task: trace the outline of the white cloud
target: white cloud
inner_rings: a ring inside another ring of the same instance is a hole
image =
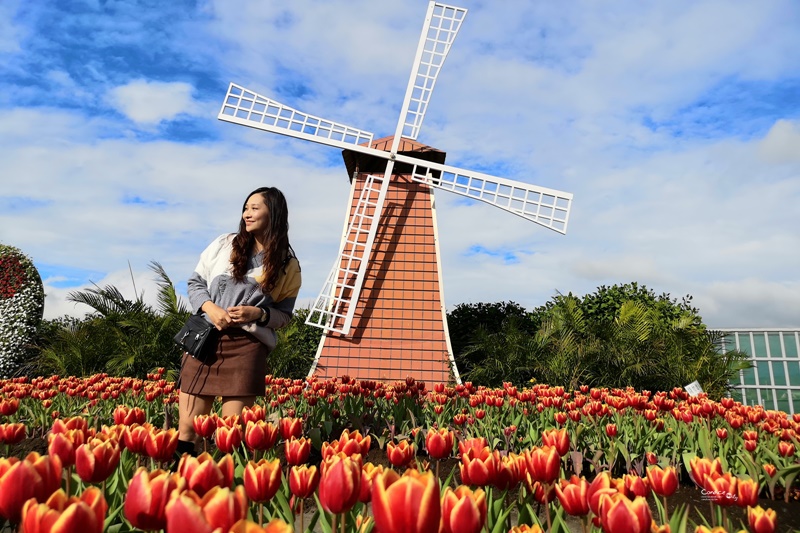
[[[759,146],[762,155],[768,162],[783,163],[800,162],[800,122],[781,119],[775,122]]]
[[[652,5],[632,4],[607,5],[515,2],[484,5],[464,1],[470,12],[436,87],[420,140],[448,152],[448,163],[575,193],[569,233],[564,237],[484,204],[466,205],[461,198],[441,191],[436,194],[445,294],[449,308],[460,302],[514,300],[531,309],[559,292],[588,293],[603,284],[639,281],[659,293],[691,294],[709,325],[797,325],[797,274],[800,264],[797,206],[800,202],[798,123],[779,119],[761,140],[672,134],[642,125],[643,113],[665,121],[727,78],[768,83],[797,72],[790,51],[800,38],[782,13],[793,4],[776,1],[756,5],[711,1]],[[221,96],[196,82],[158,83],[152,73],[132,62],[133,81],[110,90],[106,100],[141,127],[187,114],[203,118],[211,133],[202,140],[141,140],[129,122],[95,117],[89,109],[16,108],[0,114],[0,158],[4,163],[1,197],[32,198],[43,204],[0,214],[0,240],[20,247],[38,263],[108,273],[99,283],[128,284],[127,260],[132,261],[138,285],[151,277],[146,263],[157,259],[177,283],[186,280],[205,244],[218,234],[235,229],[243,196],[260,185],[276,185],[286,193],[291,211],[291,236],[303,266],[302,304],[317,294],[337,252],[349,188],[339,151],[215,121]],[[192,28],[205,38],[179,31],[185,61],[227,81],[235,81],[314,114],[385,134],[393,131],[421,25],[422,12],[405,2],[333,2],[322,4],[297,1],[278,9],[261,3],[245,3],[232,10],[225,2],[209,3]],[[48,287],[47,316],[57,316],[72,306],[54,279]],[[49,70],[48,81],[65,93],[81,91],[81,80],[55,67]],[[473,246],[513,253],[517,261],[468,252]]]
[[[126,116],[135,122],[146,124],[156,124],[162,121],[172,119],[183,113],[192,113],[195,108],[195,103],[192,98],[193,87],[189,83],[179,82],[162,82],[139,79],[111,89],[108,95],[109,103]]]

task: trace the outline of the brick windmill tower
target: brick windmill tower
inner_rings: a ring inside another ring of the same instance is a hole
[[[347,375],[360,379],[392,381],[411,376],[429,382],[460,381],[447,332],[435,212],[434,189],[441,189],[488,203],[562,234],[566,232],[572,194],[445,165],[445,153],[416,142],[438,74],[467,12],[467,10],[430,1],[395,135],[375,140],[372,133],[305,113],[231,83],[218,118],[229,122],[341,148],[351,185],[351,193],[338,257],[306,321],[325,330],[309,375],[328,377]]]

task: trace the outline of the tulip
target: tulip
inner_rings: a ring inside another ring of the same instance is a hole
[[[214,434],[217,428],[217,422],[218,418],[216,414],[211,415],[198,415],[193,420],[193,429],[198,436],[204,439],[210,439]]]
[[[722,440],[726,439],[728,435],[727,429],[725,428],[716,428],[716,434],[719,439]]]
[[[473,450],[477,452],[481,451],[488,446],[488,440],[484,437],[478,437],[476,438],[472,438],[461,441],[458,442],[459,453],[463,456],[468,450]]]
[[[107,508],[107,504],[100,490],[95,487],[91,487],[82,492],[80,497],[68,497],[60,489],[47,498],[45,503],[40,503],[35,499],[31,499],[24,503],[21,514],[21,530],[27,533],[54,533],[78,531],[85,533],[102,533]]]
[[[77,430],[81,432],[85,438],[91,436],[88,426],[88,419],[77,416],[64,419],[55,419],[51,429],[51,433],[62,433],[71,430]]]
[[[462,484],[469,485],[478,485],[485,486],[493,483],[496,476],[497,468],[497,456],[491,452],[488,446],[481,450],[469,449],[462,455],[460,468],[461,480]]]
[[[745,440],[744,443],[745,450],[751,453],[755,451],[757,447],[757,441],[753,440]]]
[[[105,441],[95,438],[77,448],[75,465],[77,474],[84,482],[91,483],[98,483],[107,479],[116,469],[120,461],[120,446],[115,440]]]
[[[371,445],[371,436],[363,437],[357,429],[351,433],[348,429],[345,429],[336,443],[337,444],[335,453],[343,452],[347,455],[353,455],[357,453],[366,456],[370,449]]]
[[[165,463],[173,459],[178,442],[178,432],[173,428],[166,430],[161,430],[155,429],[147,433],[145,437],[145,450],[146,454],[157,462]]]
[[[392,442],[387,443],[387,456],[390,463],[396,467],[405,467],[415,458],[415,446],[407,440],[402,440],[396,445]]]
[[[560,457],[556,449],[551,446],[544,446],[540,448],[536,447],[529,451],[526,451],[524,455],[526,460],[528,472],[534,480],[546,484],[551,483],[560,477]]]
[[[767,475],[767,476],[771,478],[774,477],[777,471],[777,467],[774,465],[769,463],[765,463],[762,467]]]
[[[757,480],[751,479],[739,479],[737,486],[737,495],[736,504],[741,507],[756,506],[758,503],[758,497],[760,490],[759,484]]]
[[[757,431],[749,430],[746,430],[742,431],[742,436],[744,440],[758,440],[758,435]]]
[[[219,450],[223,453],[228,454],[233,453],[235,449],[239,448],[242,442],[242,432],[240,426],[237,425],[232,427],[224,426],[224,425],[217,428],[215,436],[215,442]]]
[[[453,490],[448,486],[442,495],[441,508],[441,524],[440,533],[477,533],[481,531],[486,521],[487,511],[486,495],[482,489],[478,488],[473,492],[466,486],[462,485]]]
[[[537,523],[532,526],[525,524],[512,527],[509,531],[509,533],[544,533],[540,526]]]
[[[555,484],[555,493],[562,507],[566,513],[572,516],[586,516],[590,512],[588,497],[589,484],[584,477],[579,478],[573,475],[569,481],[562,479],[559,484]]]
[[[187,454],[182,457],[178,466],[178,472],[187,484],[186,488],[195,492],[201,498],[214,487],[230,488],[233,482],[235,465],[232,456],[227,453],[216,463],[210,454],[204,452],[196,458]]]
[[[492,453],[495,457],[495,463],[496,471],[492,484],[500,490],[508,490],[518,485],[522,479],[522,474],[520,466],[519,456],[512,455],[500,456],[500,452],[496,450]],[[521,459],[524,463],[524,458]]]
[[[0,402],[0,414],[7,417],[11,416],[16,413],[19,407],[20,401],[18,398],[6,399],[8,398],[3,398]]]
[[[650,486],[648,480],[637,475],[633,475],[625,474],[623,477],[625,495],[629,498],[640,496],[647,498],[650,493]]]
[[[748,508],[748,521],[751,533],[773,533],[776,528],[776,512],[772,509],[763,510],[760,506]]]
[[[778,444],[778,450],[779,454],[783,457],[792,457],[795,453],[795,449],[794,445],[790,442],[780,441]]]
[[[383,533],[417,533],[438,531],[441,517],[441,506],[438,482],[430,471],[422,473],[410,468],[401,478],[394,470],[387,470],[375,479],[373,486],[372,501],[375,529]]]
[[[383,473],[384,468],[381,464],[377,466],[371,463],[365,463],[362,468],[361,482],[359,494],[359,501],[363,503],[369,503],[371,500],[372,488],[375,478]]]
[[[186,480],[177,473],[170,474],[161,470],[147,471],[144,467],[140,467],[133,476],[129,484],[124,503],[124,513],[127,520],[136,528],[147,531],[166,529],[166,519],[165,508],[173,492],[182,492],[186,486]]]
[[[590,485],[587,494],[587,500],[590,508],[595,516],[600,516],[600,504],[604,497],[610,495],[620,492],[620,489],[624,490],[624,486],[612,478],[611,474],[607,471],[603,471],[597,475]]]
[[[123,442],[126,449],[138,455],[147,455],[146,445],[149,435],[153,430],[153,426],[149,424],[145,424],[143,425],[134,425],[125,429],[123,433]]]
[[[529,491],[537,502],[543,505],[547,505],[556,499],[555,484],[544,484],[533,480],[527,472],[526,475],[526,485]]]
[[[695,483],[701,488],[705,488],[705,482],[707,477],[712,473],[722,474],[722,466],[718,458],[713,460],[714,461],[704,458],[694,457],[690,462],[690,466],[691,476]]]
[[[446,428],[440,428],[436,430],[432,428],[427,431],[425,442],[425,446],[429,456],[434,459],[440,460],[450,456],[453,450],[455,437],[453,431]]]
[[[282,476],[280,460],[276,459],[269,461],[262,459],[257,463],[250,460],[244,470],[244,486],[247,497],[251,500],[260,503],[266,503],[272,499],[281,485]]]
[[[48,454],[58,456],[62,463],[62,466],[68,467],[75,464],[75,452],[77,447],[83,444],[85,440],[84,433],[76,430],[68,430],[62,433],[50,433],[48,436]]]
[[[218,527],[224,532],[229,531],[238,521],[246,519],[248,508],[247,498],[243,487],[238,485],[234,491],[227,488],[215,487],[201,498],[192,491],[187,491],[172,498],[166,506],[167,531],[190,531],[194,533],[213,533]]]
[[[737,497],[738,485],[738,479],[730,473],[721,474],[713,472],[705,478],[705,483],[704,488],[709,498],[717,504],[723,506],[729,506],[735,504],[735,498]]]
[[[38,501],[45,501],[55,492],[60,489],[62,476],[62,465],[60,459],[56,456],[40,455],[36,452],[31,452],[24,458],[23,462],[29,464],[39,476],[39,480],[36,485],[35,496]]]
[[[113,415],[114,424],[130,426],[134,424],[144,424],[146,420],[146,413],[139,407],[129,408],[123,405],[120,405],[115,408]]]
[[[19,522],[23,506],[26,501],[36,496],[37,486],[41,484],[41,480],[36,471],[30,463],[12,457],[8,459],[0,457],[0,517],[15,523]]]
[[[268,523],[266,527],[263,528],[255,523],[245,520],[240,520],[230,529],[229,533],[293,533],[294,528],[280,519],[279,518],[275,518]]]
[[[678,485],[678,481],[677,472],[675,468],[671,466],[664,468],[657,466],[653,466],[647,469],[647,478],[652,489],[656,494],[662,497],[668,497],[673,495],[677,489]]]
[[[608,423],[610,424],[606,424],[605,430],[608,437],[612,438],[616,437],[618,432],[616,424]]]
[[[360,490],[362,466],[360,461],[343,454],[338,454],[327,459],[323,462],[319,489],[319,499],[322,506],[326,511],[336,514],[349,511],[358,500]]]
[[[658,456],[654,453],[649,451],[647,452],[646,453],[646,459],[648,464],[650,465],[654,465],[658,464]]]
[[[308,498],[313,494],[319,484],[320,476],[319,471],[316,466],[301,465],[292,467],[289,471],[289,485],[291,493],[298,498]]]
[[[22,423],[8,423],[4,424],[0,424],[0,444],[10,445],[19,443],[26,438],[26,426]]]
[[[543,430],[542,437],[543,445],[555,447],[560,457],[564,457],[570,449],[570,440],[566,428],[561,429]]]
[[[246,426],[251,422],[257,422],[266,420],[266,413],[264,407],[260,405],[256,404],[250,407],[244,407],[242,411],[242,423]]]
[[[298,418],[288,418],[284,417],[279,420],[279,424],[281,436],[285,441],[293,437],[298,439],[302,434],[302,420]]]
[[[604,498],[600,506],[600,516],[603,529],[606,533],[646,533],[650,531],[652,516],[646,499],[642,497],[636,497],[632,502],[622,494],[618,493]]]
[[[306,438],[299,438],[292,437],[284,442],[286,464],[293,466],[303,464],[307,462],[310,454],[311,440]]]
[[[253,450],[267,450],[272,448],[277,441],[279,429],[274,425],[261,420],[256,421],[247,421],[246,426],[244,439],[247,447]]]

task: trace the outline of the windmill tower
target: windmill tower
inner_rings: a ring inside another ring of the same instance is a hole
[[[229,122],[341,148],[351,182],[351,197],[338,256],[306,322],[325,330],[310,375],[332,377],[346,374],[354,378],[393,381],[411,376],[428,382],[460,380],[447,334],[435,213],[434,189],[441,189],[492,205],[560,233],[566,233],[572,194],[445,165],[445,153],[416,142],[441,67],[466,15],[467,10],[430,1],[395,134],[375,141],[372,133],[305,113],[231,83],[218,118]]]

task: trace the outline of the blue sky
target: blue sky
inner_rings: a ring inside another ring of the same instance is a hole
[[[720,1],[598,2],[463,1],[470,11],[438,80],[419,140],[447,152],[449,164],[570,192],[575,195],[568,233],[564,237],[481,203],[440,192],[436,204],[447,307],[464,302],[512,300],[532,309],[558,293],[589,293],[599,285],[639,281],[660,293],[691,294],[708,324],[715,326],[800,326],[800,66],[795,57],[800,45],[800,5],[793,1]],[[339,150],[226,124],[215,119],[230,81],[305,111],[386,136],[394,130],[427,2],[350,0],[277,2],[101,1],[28,2],[9,0],[0,5],[0,241],[30,254],[46,281],[46,317],[85,312],[65,299],[70,290],[111,282],[133,295],[129,262],[139,291],[154,297],[150,260],[160,262],[182,287],[204,246],[218,234],[235,230],[243,197],[257,186],[274,185],[285,191],[291,208],[291,238],[303,264],[302,304],[316,296],[336,255],[349,189]]]

